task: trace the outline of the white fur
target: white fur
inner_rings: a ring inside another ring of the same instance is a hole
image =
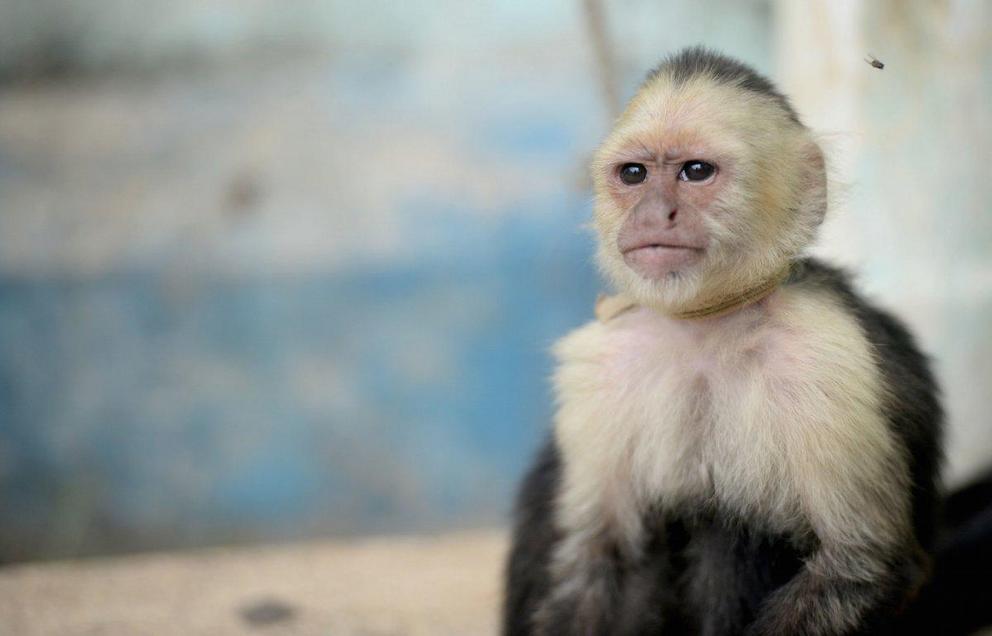
[[[900,541],[908,524],[906,460],[883,420],[883,386],[869,346],[854,318],[826,291],[793,286],[780,289],[763,302],[721,318],[679,322],[645,307],[629,311],[606,323],[591,323],[566,336],[554,348],[560,364],[554,379],[559,406],[555,430],[564,466],[556,520],[565,535],[554,562],[559,581],[578,578],[607,542],[634,556],[643,542],[642,515],[649,507],[711,502],[728,513],[775,530],[817,537],[823,549],[809,565],[863,581],[877,574],[878,563],[860,557],[868,553],[882,554]]]

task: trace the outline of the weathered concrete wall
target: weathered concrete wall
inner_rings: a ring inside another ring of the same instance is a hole
[[[820,252],[860,270],[863,287],[898,313],[916,330],[926,350],[933,356],[945,393],[949,416],[949,475],[953,484],[988,466],[992,457],[992,422],[986,405],[992,389],[992,179],[988,179],[992,156],[992,5],[979,1],[935,2],[821,2],[799,3],[780,1],[777,24],[782,81],[811,125],[820,131],[831,154],[836,179],[833,215],[826,226]],[[885,63],[885,70],[874,69],[860,58],[868,51]]]

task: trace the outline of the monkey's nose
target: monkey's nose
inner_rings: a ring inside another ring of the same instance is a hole
[[[675,220],[677,213],[677,208],[673,208],[669,213],[667,218],[671,223]]]

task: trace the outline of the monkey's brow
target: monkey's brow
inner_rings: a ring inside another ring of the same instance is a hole
[[[620,155],[626,160],[649,161],[653,162],[657,160],[657,153],[651,150],[645,145],[643,141],[637,140],[632,140],[629,145],[634,147],[627,151],[621,151]]]
[[[651,150],[644,142],[634,137],[630,137],[620,144],[612,158],[614,162],[620,163],[635,162],[655,164],[659,161],[659,153]]]

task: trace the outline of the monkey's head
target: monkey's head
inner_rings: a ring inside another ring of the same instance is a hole
[[[595,225],[599,238],[597,259],[607,278],[640,303],[673,313],[691,310],[763,283],[783,269],[812,240],[826,208],[826,180],[822,152],[784,96],[777,92],[770,82],[737,61],[694,47],[665,60],[644,82],[596,154],[592,165],[596,196]]]

